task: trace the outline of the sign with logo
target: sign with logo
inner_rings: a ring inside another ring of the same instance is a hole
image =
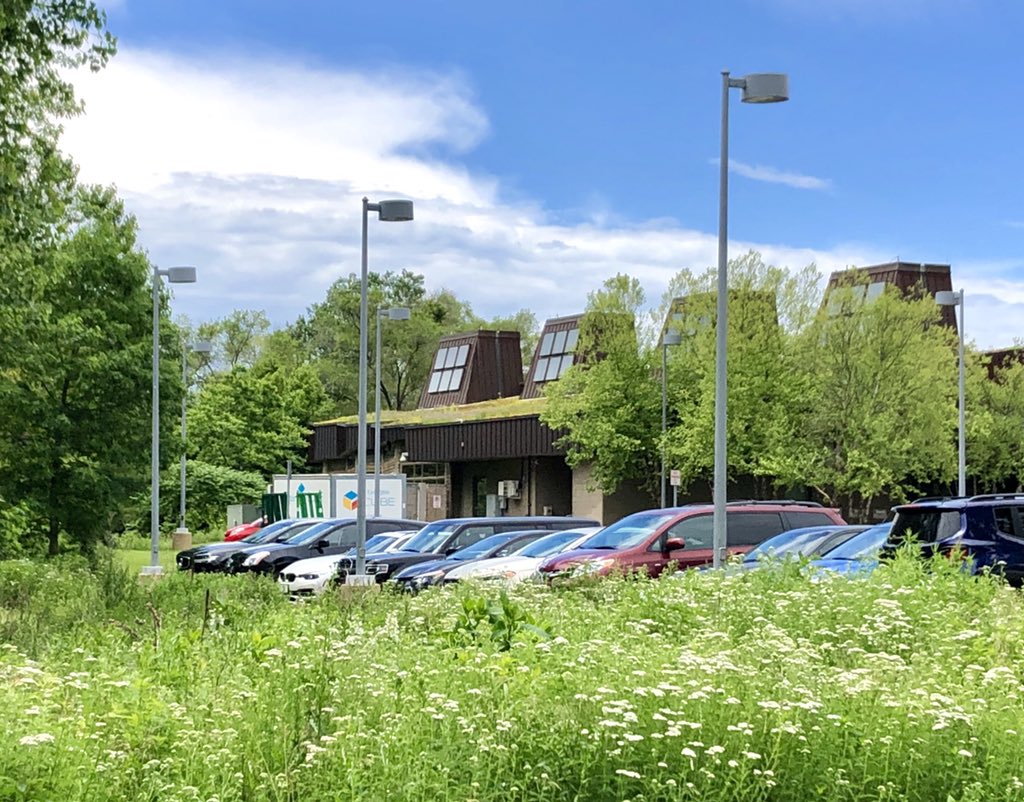
[[[676,469],[670,470],[670,485],[674,487],[679,487],[681,484],[681,471]]]
[[[374,487],[375,483],[372,474],[366,478],[366,498],[361,499],[357,492],[358,477],[353,474],[293,474],[290,478],[283,474],[273,476],[272,492],[288,494],[288,517],[299,517],[297,502],[297,493],[322,493],[324,516],[335,518],[355,518],[360,505],[364,505],[367,516],[372,517],[375,510]],[[380,476],[380,516],[393,518],[404,517],[406,490],[406,476],[402,474],[389,474]]]

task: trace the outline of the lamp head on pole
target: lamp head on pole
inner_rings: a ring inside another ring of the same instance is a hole
[[[955,306],[959,304],[962,299],[962,291],[937,291],[934,296],[937,304],[941,306]]]
[[[682,340],[681,335],[676,331],[670,330],[665,332],[662,339],[662,345],[666,347],[669,346],[675,346],[680,344]]]
[[[208,340],[199,340],[193,342],[190,346],[191,351],[198,354],[210,354],[213,349],[212,343]]]
[[[742,88],[742,101],[748,103],[774,103],[789,100],[788,75],[781,73],[758,73],[748,75],[738,81]]]
[[[387,319],[393,321],[404,321],[410,319],[410,309],[403,307],[395,307],[380,311],[381,315]]]
[[[192,266],[178,266],[165,269],[159,269],[156,271],[158,275],[166,276],[169,283],[192,283],[196,282],[196,268]]]
[[[380,220],[390,222],[399,222],[412,221],[414,218],[413,207],[413,201],[402,199],[383,200],[376,204]]]

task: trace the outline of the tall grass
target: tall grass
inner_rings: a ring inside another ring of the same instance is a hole
[[[0,799],[137,800],[531,800],[922,800],[1019,800],[1024,789],[1024,610],[1018,593],[990,579],[968,577],[951,565],[900,559],[862,580],[809,581],[796,570],[684,576],[655,582],[615,580],[568,589],[521,588],[501,606],[495,589],[467,586],[408,597],[383,593],[290,604],[262,579],[172,576],[145,586],[112,561],[95,574],[80,568],[0,563],[0,689]]]

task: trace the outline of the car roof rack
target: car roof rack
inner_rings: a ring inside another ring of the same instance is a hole
[[[778,500],[756,499],[734,499],[726,501],[727,506],[739,505],[748,506],[801,506],[822,508],[824,505],[814,501],[809,501],[788,499]],[[679,505],[679,508],[698,507],[709,507],[713,505],[713,501],[700,501],[698,502],[689,502],[685,504]]]
[[[727,505],[741,505],[756,506],[760,505],[769,506],[794,506],[823,507],[823,505],[814,501],[797,500],[791,499],[771,500],[747,499],[745,500],[732,500],[727,502]]]
[[[1024,493],[998,493],[996,494],[983,494],[970,497],[965,500],[969,501],[984,501],[1007,500],[1024,501]]]

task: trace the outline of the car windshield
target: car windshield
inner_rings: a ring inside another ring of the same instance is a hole
[[[450,535],[457,528],[458,524],[451,522],[437,522],[424,527],[402,548],[403,552],[432,553],[436,552]]]
[[[302,545],[314,541],[334,528],[338,526],[338,522],[322,522],[312,521],[306,524],[298,524],[302,528],[292,532],[290,537],[284,542],[289,545]]]
[[[870,557],[884,544],[891,530],[891,524],[883,524],[867,529],[823,555],[825,559],[851,560],[858,560]]]
[[[804,554],[804,548],[814,548],[832,530],[815,527],[784,532],[765,541],[745,555],[743,562],[756,562],[762,558],[768,557],[779,558],[788,555]]]
[[[281,534],[297,523],[293,520],[281,520],[265,526],[258,530],[253,534],[243,539],[246,543],[255,544],[273,542]]]
[[[908,538],[912,538],[919,543],[934,543],[950,537],[958,533],[961,527],[961,514],[959,510],[944,510],[932,507],[913,507],[899,510],[893,523],[889,541],[895,544],[901,543]]]
[[[582,544],[581,549],[620,549],[627,548],[640,544],[657,530],[677,516],[676,512],[658,510],[632,514],[606,527]]]
[[[462,561],[475,559],[481,556],[505,543],[514,537],[515,533],[502,533],[487,537],[450,555],[448,559]]]
[[[393,543],[396,537],[387,535],[377,535],[368,539],[365,544],[365,553],[369,553],[383,550]],[[354,546],[345,553],[345,556],[355,556],[358,548]]]
[[[567,545],[580,537],[581,533],[569,530],[555,533],[541,537],[518,552],[516,556],[536,558],[551,556],[560,552]]]

